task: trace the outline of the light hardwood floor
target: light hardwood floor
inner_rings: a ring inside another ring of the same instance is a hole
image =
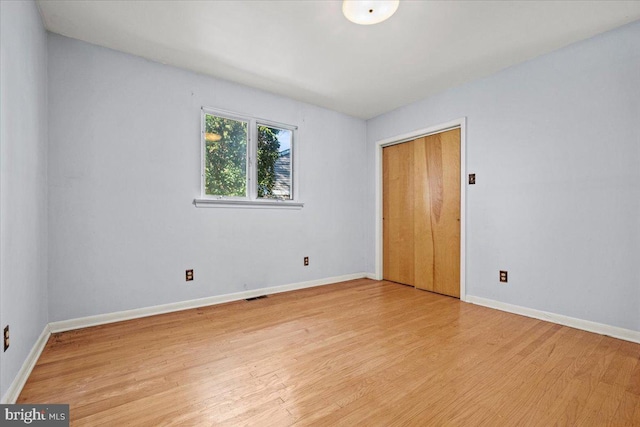
[[[373,426],[406,425],[498,426],[505,425],[640,426],[640,345],[465,303],[459,300],[388,282],[377,282],[364,279],[270,296],[253,302],[242,301],[56,334],[50,338],[17,403],[70,403],[72,426],[145,426],[268,425]]]

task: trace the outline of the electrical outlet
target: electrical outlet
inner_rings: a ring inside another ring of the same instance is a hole
[[[307,256],[308,257],[304,257],[304,266],[308,266],[309,264],[309,257]]]
[[[500,281],[500,282],[507,283],[508,281],[508,272],[506,271],[500,271],[499,275]]]
[[[190,270],[186,270],[186,281],[193,281],[194,279],[194,273],[193,269],[188,269]]]
[[[469,185],[475,185],[476,183],[476,177],[475,173],[471,173],[473,174],[469,174]]]
[[[7,325],[4,329],[3,338],[4,336],[4,350],[2,351],[6,352],[9,347],[10,343],[10,338],[9,325]]]

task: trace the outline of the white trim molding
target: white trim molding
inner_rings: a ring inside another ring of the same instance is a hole
[[[47,324],[40,335],[27,356],[20,370],[9,387],[7,391],[1,400],[2,404],[14,404],[19,396],[26,382],[37,362],[51,334],[51,332],[48,324]]]
[[[515,314],[537,319],[591,332],[616,338],[640,344],[640,331],[636,331],[609,325],[539,310],[511,304],[475,296],[467,295],[466,301],[474,304]]]
[[[252,208],[285,209],[301,209],[305,206],[303,203],[284,200],[279,200],[275,199],[271,200],[238,200],[219,198],[221,199],[201,198],[196,198],[194,201],[194,205],[199,208],[206,207],[237,208]]]
[[[375,276],[370,278],[377,280],[383,280],[383,245],[382,236],[383,232],[382,215],[382,192],[383,188],[382,159],[382,151],[384,147],[409,141],[424,136],[440,133],[451,129],[460,128],[460,172],[461,176],[460,187],[460,266],[460,301],[466,301],[466,116],[452,121],[380,140],[376,142],[375,161]]]
[[[178,311],[226,303],[264,295],[273,294],[319,286],[332,284],[350,280],[366,278],[366,273],[351,274],[284,285],[251,290],[235,293],[215,296],[135,309],[60,321],[52,322],[48,325],[52,333],[61,332],[128,320]]]

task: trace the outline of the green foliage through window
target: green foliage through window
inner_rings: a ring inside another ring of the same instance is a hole
[[[265,126],[258,126],[258,197],[270,197],[273,193],[273,188],[275,184],[275,165],[278,158],[279,148],[280,144],[277,137],[279,130]]]
[[[268,126],[258,125],[258,185],[257,189],[259,198],[266,198],[291,199],[290,185],[291,177],[291,131]]]
[[[204,113],[204,188],[205,195],[228,197],[266,198],[288,200],[292,199],[291,187],[292,173],[292,164],[291,159],[293,136],[292,129],[280,128],[258,123],[252,119],[235,119]],[[247,162],[254,152],[257,158],[254,165]],[[252,145],[248,143],[254,136],[258,139]]]
[[[207,114],[206,115],[205,138],[206,145],[205,150],[205,189],[207,195],[232,196],[246,196],[247,179],[247,155],[248,123]]]

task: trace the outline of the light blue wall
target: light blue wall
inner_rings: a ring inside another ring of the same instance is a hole
[[[365,203],[365,157],[365,121],[299,102],[56,35],[49,34],[49,100],[50,122],[49,190],[50,320],[61,320],[350,274],[364,271],[362,207]],[[298,126],[299,186],[303,210],[194,208],[193,199],[200,196],[200,109],[204,105]],[[194,268],[195,282],[185,283],[184,270]],[[310,266],[303,267],[303,256],[310,256]]]
[[[366,212],[368,238],[363,246],[367,252],[367,269],[374,272],[374,151],[375,141],[467,116],[467,173],[476,173],[477,185],[467,187],[467,270],[466,274],[467,294],[640,331],[640,177],[640,21],[626,26],[508,69],[489,77],[451,90],[370,120],[367,124],[368,186]],[[509,285],[498,284],[498,270],[509,270]]]
[[[0,396],[4,396],[48,320],[47,311],[47,100],[47,64],[46,35],[35,2],[0,1],[0,50],[1,54],[0,91],[0,271],[0,328],[8,324],[11,331],[11,345],[7,352],[0,353]]]

